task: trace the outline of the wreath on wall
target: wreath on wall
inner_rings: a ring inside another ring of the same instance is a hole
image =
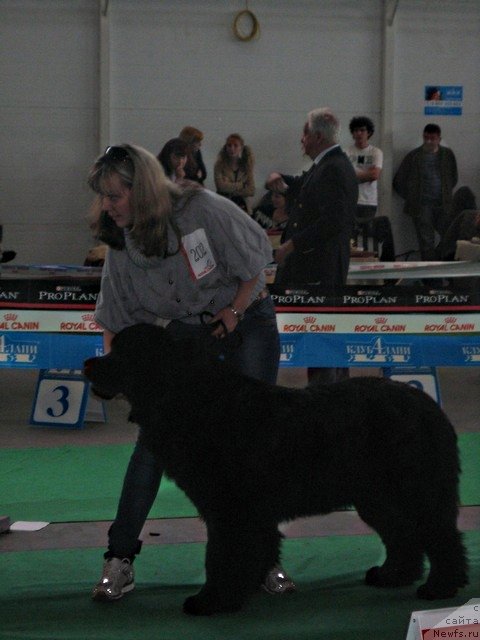
[[[237,13],[233,22],[233,32],[236,38],[244,42],[250,41],[259,36],[260,30],[260,25],[254,13],[249,10],[247,5],[247,8]]]

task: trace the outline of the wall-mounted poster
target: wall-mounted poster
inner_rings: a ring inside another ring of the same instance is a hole
[[[443,86],[425,85],[424,106],[424,115],[453,115],[455,116],[462,115],[463,99],[463,86]]]

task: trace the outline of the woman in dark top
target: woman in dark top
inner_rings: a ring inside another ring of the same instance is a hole
[[[185,167],[187,162],[188,154],[187,144],[179,138],[171,138],[164,146],[157,157],[161,164],[167,177],[174,182],[176,182],[186,177]]]

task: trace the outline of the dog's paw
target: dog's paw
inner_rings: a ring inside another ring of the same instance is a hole
[[[365,575],[365,584],[369,584],[367,586],[374,587],[378,586],[379,580],[378,571],[379,573],[380,567],[370,567]]]
[[[207,606],[203,599],[198,596],[190,596],[184,601],[183,608],[184,612],[190,615],[210,615],[214,613],[211,607]]]
[[[366,571],[365,578],[365,584],[371,586],[383,586],[380,573],[380,566],[375,566]]]
[[[223,603],[207,597],[201,593],[197,594],[198,595],[188,597],[184,602],[183,607],[184,612],[190,615],[211,615],[217,613],[231,613],[237,611],[241,608],[241,604],[237,603]]]
[[[399,570],[394,572],[386,571],[383,567],[373,566],[365,573],[365,584],[372,586],[384,588],[393,588],[397,587],[408,586],[412,584],[421,577],[421,571],[420,569],[413,574],[408,574]]]
[[[453,598],[457,593],[458,590],[456,586],[448,585],[429,585],[428,582],[419,587],[416,592],[419,599],[428,600],[437,600]]]

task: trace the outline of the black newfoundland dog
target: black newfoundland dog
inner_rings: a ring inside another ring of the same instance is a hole
[[[354,378],[332,385],[292,389],[266,384],[229,370],[222,362],[207,358],[195,344],[173,341],[163,329],[149,325],[135,325],[117,334],[108,355],[87,360],[84,371],[96,392],[106,398],[122,393],[131,403],[133,417],[145,430],[151,447],[163,462],[166,472],[193,502],[207,526],[206,583],[197,595],[188,598],[183,605],[186,612],[199,615],[238,610],[261,583],[268,570],[279,561],[281,537],[276,527],[280,522],[314,514],[325,514],[352,504],[362,519],[380,535],[386,549],[385,562],[366,571],[366,584],[378,587],[401,587],[421,579],[425,555],[430,563],[427,581],[417,588],[418,597],[429,600],[453,597],[467,582],[465,551],[456,524],[457,515],[459,462],[454,428],[437,404],[426,394],[405,384],[372,377]]]

